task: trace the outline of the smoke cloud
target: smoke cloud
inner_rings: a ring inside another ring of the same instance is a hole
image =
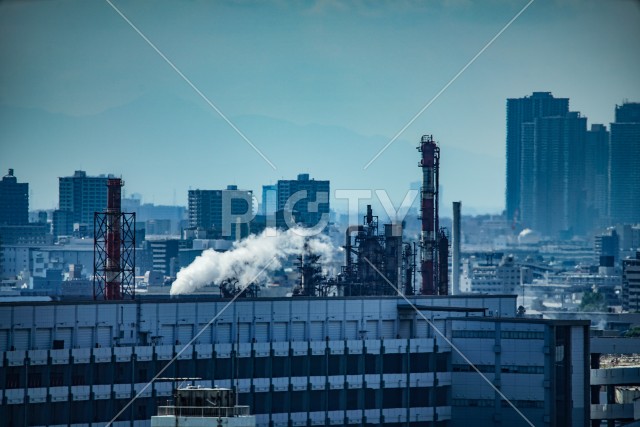
[[[212,283],[218,284],[224,280],[234,278],[238,280],[240,286],[245,286],[251,283],[264,284],[270,280],[272,273],[282,267],[282,262],[291,256],[302,254],[306,246],[310,252],[320,256],[320,261],[325,269],[331,262],[335,250],[328,237],[320,234],[309,236],[305,229],[295,228],[283,232],[272,229],[267,229],[259,235],[252,235],[235,243],[229,251],[223,252],[217,252],[212,249],[206,250],[188,266],[183,268],[177,273],[177,277],[170,290],[171,295],[192,293],[203,287]]]

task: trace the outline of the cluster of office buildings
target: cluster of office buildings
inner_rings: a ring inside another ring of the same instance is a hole
[[[230,248],[233,242],[249,235],[259,233],[267,227],[288,228],[297,224],[307,227],[318,225],[325,226],[329,213],[329,181],[311,179],[308,174],[301,174],[294,180],[279,180],[277,184],[264,186],[262,208],[258,211],[252,190],[243,190],[232,184],[221,190],[189,190],[187,207],[142,203],[140,195],[122,198],[123,211],[136,213],[136,273],[142,283],[164,284],[165,279],[175,277],[178,270],[189,264],[205,249],[224,251]],[[91,296],[89,279],[92,275],[94,219],[95,212],[105,212],[107,204],[107,181],[111,175],[90,176],[84,171],[77,171],[71,176],[59,177],[59,208],[50,212],[39,212],[37,222],[29,222],[29,183],[18,183],[12,169],[0,182],[0,278],[10,285],[27,288],[36,293],[60,294],[63,288],[78,296]],[[70,276],[74,277],[73,286],[67,286]],[[71,268],[75,268],[75,274],[70,275]]]
[[[587,129],[587,118],[578,112],[570,111],[568,98],[556,98],[549,92],[534,92],[530,97],[507,99],[507,122],[506,217],[520,228],[530,228],[544,236],[569,238],[588,234],[599,228],[622,223],[632,224],[640,222],[640,103],[625,103],[615,108],[615,121],[608,126],[594,123]]]
[[[520,425],[576,426],[640,419],[629,397],[616,398],[621,386],[640,386],[640,371],[608,371],[600,366],[601,354],[633,353],[632,341],[598,341],[593,350],[588,321],[563,310],[567,306],[575,309],[581,295],[591,291],[604,295],[603,307],[617,306],[626,311],[640,311],[640,139],[640,103],[617,105],[615,123],[587,127],[586,118],[569,110],[569,100],[538,91],[531,96],[507,101],[507,207],[505,217],[477,217],[462,222],[461,294],[433,296],[366,296],[267,298],[243,298],[230,305],[218,295],[188,295],[173,299],[167,295],[139,293],[133,300],[93,301],[94,213],[106,211],[108,175],[88,176],[83,170],[59,179],[59,209],[29,218],[28,183],[19,183],[11,169],[0,183],[0,279],[13,288],[0,304],[0,418],[12,425],[102,425],[120,414],[114,426],[147,426],[162,400],[170,400],[178,381],[206,387],[220,386],[236,389],[239,404],[249,406],[259,426],[334,425],[463,426],[473,419],[484,425]],[[260,210],[252,191],[230,185],[223,189],[189,189],[187,207],[146,205],[136,196],[122,199],[123,211],[136,213],[136,274],[141,282],[166,285],[204,250],[227,251],[237,240],[271,227],[325,227],[329,217],[330,183],[301,173],[297,178],[263,186]],[[541,301],[561,301],[554,319],[544,318],[553,307]],[[505,251],[480,249],[498,242]],[[402,266],[411,271],[411,257]],[[640,323],[631,319],[624,329]],[[166,366],[159,380],[155,375]]]

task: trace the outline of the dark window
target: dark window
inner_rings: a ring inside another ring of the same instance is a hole
[[[148,418],[146,412],[146,406],[144,405],[137,405],[137,412],[136,419],[139,420],[145,420]]]
[[[359,375],[363,373],[361,367],[361,363],[362,355],[348,355],[347,358],[347,375]]]
[[[50,375],[50,387],[63,386],[63,376],[62,372],[51,372]]]
[[[346,408],[347,410],[351,410],[362,409],[360,403],[359,399],[360,389],[347,389],[346,392],[347,401],[346,403],[347,407]]]
[[[251,408],[252,413],[259,414],[268,414],[270,411],[267,405],[268,401],[269,393],[254,393],[253,408]]]
[[[318,356],[310,356],[310,376],[326,376],[326,356],[322,356],[316,355]]]
[[[377,393],[379,390],[367,388],[366,390],[365,388],[364,401],[365,409],[378,409],[378,407],[376,399]]]
[[[293,392],[289,394],[291,401],[290,410],[296,412],[307,412],[307,407],[305,398],[307,393],[304,391],[298,392]]]
[[[74,374],[72,378],[72,385],[76,386],[79,385],[83,385],[85,384],[84,375],[80,374]]]
[[[272,365],[272,377],[276,378],[281,377],[289,377],[288,366],[288,357],[271,357]]]
[[[282,413],[287,412],[287,408],[288,392],[272,392],[271,413]]]
[[[243,357],[245,358],[237,358],[238,370],[238,378],[251,378],[253,375],[251,363],[252,362],[250,358],[249,358]]]
[[[231,377],[232,372],[231,359],[229,358],[216,358],[215,373],[215,379],[227,379]]]
[[[426,353],[414,353],[410,355],[410,362],[411,372],[415,373],[422,372],[429,372],[429,360],[432,354]]]
[[[380,371],[378,367],[378,361],[381,356],[380,355],[372,354],[366,354],[365,357],[365,373],[368,374],[373,374],[380,373]]]
[[[329,410],[343,410],[344,408],[342,404],[342,399],[343,401],[342,394],[343,390],[330,390],[329,393]]]
[[[425,387],[421,388],[410,388],[410,407],[427,407],[431,406],[430,398],[431,388]]]
[[[6,376],[6,388],[8,389],[12,389],[19,388],[20,386],[20,377],[19,373],[15,372],[17,373],[7,373]]]
[[[309,412],[324,411],[325,409],[325,390],[313,390],[309,392]]]
[[[329,375],[344,375],[344,370],[343,366],[344,356],[342,355],[329,355]]]
[[[269,378],[268,362],[270,361],[270,358],[264,357],[253,358],[254,362],[254,371],[253,378]]]
[[[305,376],[309,375],[308,362],[307,357],[303,356],[295,356],[291,358],[291,376],[296,377]]]
[[[42,385],[42,374],[39,372],[35,373],[30,373],[28,377],[28,387],[34,388],[41,387]]]
[[[404,391],[400,389],[383,389],[383,408],[403,408],[403,402],[402,396]]]
[[[450,398],[451,392],[450,386],[446,386],[444,387],[438,387],[435,394],[436,400],[436,406],[450,406],[450,402],[451,402]]]
[[[252,406],[251,403],[251,394],[249,393],[239,393],[237,394],[238,398],[238,404],[241,405],[248,406]]]
[[[403,354],[385,354],[383,361],[383,368],[385,374],[397,374],[403,372]]]
[[[437,353],[436,358],[436,371],[439,372],[448,372],[449,370],[448,368],[450,353]]]

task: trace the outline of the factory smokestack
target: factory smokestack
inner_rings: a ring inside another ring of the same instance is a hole
[[[121,208],[121,195],[124,182],[119,178],[108,177],[107,182],[107,208],[105,212],[94,212],[94,272],[93,276],[94,294],[94,299],[115,300],[121,300],[126,297],[135,298],[135,213],[122,213]]]
[[[421,289],[421,295],[437,295],[439,280],[435,263],[437,258],[437,234],[439,226],[438,221],[438,186],[440,149],[431,135],[423,135],[418,149],[421,154],[421,160],[418,166],[422,168],[421,209],[421,276],[422,280]]]
[[[453,202],[453,211],[452,246],[453,244],[452,253],[452,280],[451,295],[459,295],[461,291],[460,290],[460,248],[461,244],[460,237],[461,239],[460,224],[461,202]]]
[[[122,299],[121,290],[121,279],[120,275],[121,267],[121,209],[121,188],[123,184],[121,178],[109,178],[107,181],[108,194],[107,192],[107,212],[106,253],[106,263],[105,272],[106,276],[105,291],[105,299],[110,300],[118,300]]]

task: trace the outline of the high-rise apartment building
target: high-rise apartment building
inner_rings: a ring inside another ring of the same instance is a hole
[[[569,112],[560,116],[534,118],[531,123],[523,123],[521,133],[522,149],[521,154],[520,195],[520,219],[523,226],[533,229],[547,236],[557,236],[562,232],[569,231],[580,234],[585,233],[585,159],[586,119],[576,112]]]
[[[640,222],[640,103],[625,103],[620,106],[616,106],[615,117],[615,122],[611,124],[611,132],[609,150],[610,217],[613,223],[635,223]]]
[[[249,223],[253,216],[253,196],[251,190],[240,190],[234,185],[229,185],[226,190],[189,190],[188,196],[189,226],[195,228],[200,228],[213,231],[213,236],[235,240],[248,235],[249,231]]]
[[[608,190],[609,138],[609,132],[605,126],[601,124],[592,124],[591,129],[586,132],[586,142],[584,151],[585,155],[585,200],[588,230],[603,227],[607,225],[608,211],[608,201],[609,197]]]
[[[284,213],[284,218],[290,218],[297,224],[307,227],[322,226],[322,223],[328,221],[330,206],[329,202],[330,188],[330,182],[327,180],[320,180],[310,179],[308,174],[299,174],[296,180],[279,180],[277,184],[277,210]],[[288,227],[292,224],[286,224]]]
[[[521,188],[523,167],[526,168],[533,154],[530,138],[531,134],[523,137],[524,124],[533,123],[536,118],[546,117],[565,116],[569,109],[569,98],[554,98],[550,92],[534,92],[530,97],[507,99],[507,128],[506,149],[507,153],[506,178],[506,212],[508,220],[519,221],[522,210],[521,205]]]
[[[0,225],[24,225],[28,224],[29,192],[28,183],[18,183],[12,169],[8,169],[8,174],[4,176],[0,182]]]
[[[74,231],[74,224],[80,224],[79,230],[86,230],[87,233],[92,234],[94,227],[94,216],[95,212],[102,212],[106,210],[107,206],[107,179],[113,175],[87,176],[86,171],[75,171],[73,176],[59,178],[59,212],[54,212],[54,234],[59,235],[71,235]]]

